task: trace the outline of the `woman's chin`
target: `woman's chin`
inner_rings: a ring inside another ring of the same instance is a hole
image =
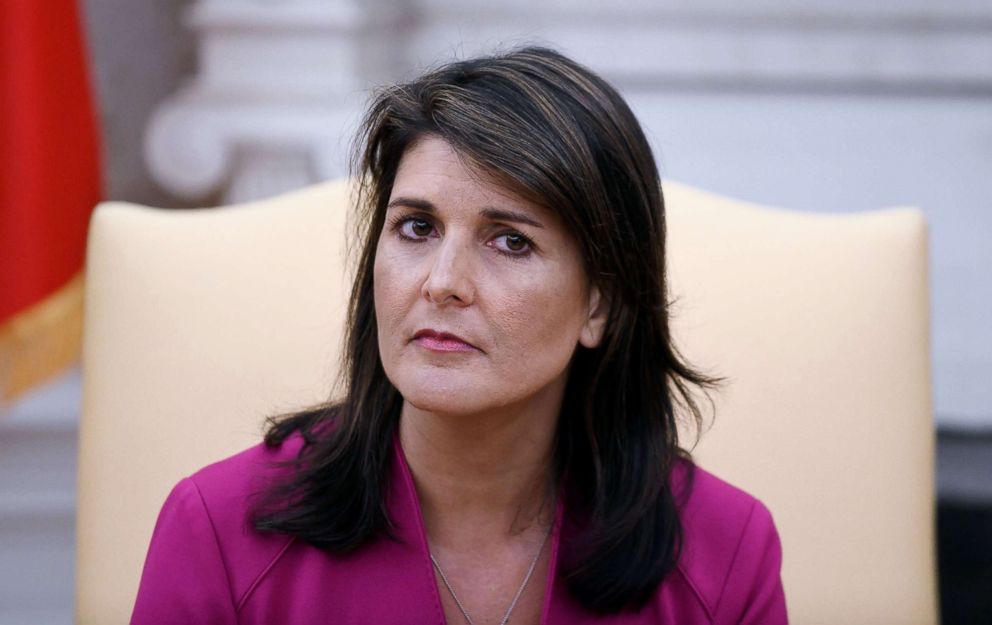
[[[490,407],[487,402],[480,402],[478,396],[466,391],[449,391],[437,393],[426,392],[422,388],[408,394],[401,393],[405,402],[420,411],[441,415],[457,416],[478,413]]]
[[[420,374],[409,380],[400,379],[398,384],[394,383],[406,402],[420,411],[443,415],[464,415],[482,412],[502,402],[487,399],[494,389],[488,389],[459,375],[453,375],[449,372],[442,375],[427,375],[422,370]]]

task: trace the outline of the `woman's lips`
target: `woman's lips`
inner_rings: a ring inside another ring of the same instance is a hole
[[[428,350],[439,352],[463,352],[476,351],[475,347],[454,335],[428,330],[418,332],[414,337],[414,342]]]

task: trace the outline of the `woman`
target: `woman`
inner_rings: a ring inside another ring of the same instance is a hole
[[[677,441],[676,412],[679,406],[699,422],[691,390],[716,383],[691,369],[674,349],[669,333],[664,254],[664,207],[652,153],[636,120],[616,91],[589,70],[548,49],[526,48],[501,55],[454,63],[378,94],[365,118],[356,167],[365,222],[349,317],[343,400],[273,421],[264,443],[180,481],[163,507],[151,544],[132,623],[750,623],[766,625],[786,622],[778,538],[768,510],[753,498],[693,466]]]

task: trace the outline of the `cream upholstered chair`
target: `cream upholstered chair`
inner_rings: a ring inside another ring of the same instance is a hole
[[[896,209],[846,216],[805,215],[757,207],[667,183],[670,264],[677,340],[692,362],[729,380],[716,399],[716,420],[694,451],[700,464],[765,500],[776,520],[784,548],[784,581],[791,619],[798,624],[936,623],[933,545],[933,431],[929,393],[926,231],[919,211]],[[246,206],[195,211],[164,211],[117,203],[100,205],[92,221],[88,262],[84,352],[84,408],[80,446],[77,590],[77,623],[122,623],[128,620],[155,517],[170,487],[184,475],[258,441],[263,417],[323,399],[332,392],[347,291],[345,256],[349,191],[344,182],[333,182]]]

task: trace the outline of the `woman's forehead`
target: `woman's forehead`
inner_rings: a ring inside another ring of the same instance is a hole
[[[542,225],[562,222],[557,213],[539,203],[529,200],[496,176],[482,169],[444,140],[434,136],[427,136],[409,146],[401,158],[386,207],[401,205],[433,211],[460,209],[473,209],[481,216],[489,218],[507,217],[511,214],[523,218],[516,220],[538,222]]]

